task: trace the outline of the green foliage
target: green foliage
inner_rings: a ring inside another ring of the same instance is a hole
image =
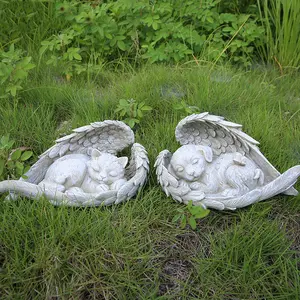
[[[124,99],[120,99],[119,103],[116,109],[115,110],[116,113],[118,113],[119,117],[132,128],[137,124],[139,124],[141,120],[144,116],[145,112],[148,112],[152,110],[152,107],[148,106],[143,102],[138,103],[133,99],[126,100]]]
[[[176,111],[180,112],[182,115],[183,116],[189,115],[195,113],[200,112],[200,108],[196,106],[190,106],[183,100],[182,100],[178,103],[174,103],[173,105],[173,109]]]
[[[300,12],[300,1],[296,0],[257,0],[259,8],[261,20],[265,28],[266,36],[265,40],[259,42],[257,45],[260,51],[261,58],[265,61],[272,62],[278,65],[282,72],[282,67],[299,67],[300,63],[300,28],[299,24]]]
[[[0,143],[0,180],[4,180],[8,178],[13,179],[17,179],[21,177],[26,178],[24,174],[29,170],[30,166],[25,164],[32,156],[34,152],[21,148],[13,149],[14,141],[10,139],[9,135],[1,136]]]
[[[67,21],[68,26],[60,32],[43,41],[40,51],[40,56],[49,51],[51,55],[46,64],[55,65],[63,61],[66,65],[65,74],[71,74],[97,70],[106,61],[116,59],[124,56],[131,61],[139,62],[143,60],[153,62],[175,62],[191,60],[196,57],[202,56],[206,59],[216,61],[231,58],[238,64],[249,65],[254,48],[252,44],[255,40],[259,39],[263,31],[257,24],[256,19],[249,15],[236,15],[228,13],[219,13],[217,5],[221,0],[211,0],[199,3],[195,1],[189,1],[183,2],[170,0],[149,2],[148,0],[136,1],[120,0],[100,4],[86,3],[79,1],[64,2],[56,4],[57,18]]]
[[[200,204],[200,206],[194,206],[192,201],[190,200],[185,208],[181,208],[177,209],[177,214],[173,217],[172,222],[175,223],[179,221],[180,223],[180,227],[184,229],[185,228],[188,223],[192,229],[195,230],[197,226],[197,224],[196,220],[199,219],[204,218],[211,212],[209,211],[211,210],[203,208]]]
[[[8,51],[0,51],[0,82],[1,86],[0,93],[0,98],[6,98],[10,96],[16,97],[18,91],[22,89],[22,85],[27,78],[29,71],[35,67],[35,64],[31,63],[31,57],[22,55],[22,50],[16,49],[12,43]]]

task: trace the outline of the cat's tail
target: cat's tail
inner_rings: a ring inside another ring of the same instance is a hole
[[[54,190],[56,191],[50,190],[52,189],[43,188],[35,184],[19,180],[8,180],[0,182],[0,194],[3,193],[8,192],[22,196],[30,198],[39,198],[43,196],[44,194],[47,198],[52,199],[56,199],[59,201],[67,201],[68,199],[64,193]]]

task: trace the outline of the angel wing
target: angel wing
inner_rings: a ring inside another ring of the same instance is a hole
[[[145,183],[147,179],[147,175],[149,171],[149,162],[146,150],[141,144],[135,143],[131,149],[131,159],[128,167],[126,171],[126,177],[128,180],[120,189],[117,194],[117,198],[114,204],[117,204],[133,197],[138,191]]]
[[[49,166],[57,159],[67,154],[76,153],[87,154],[90,149],[94,148],[100,151],[110,153],[115,155],[118,152],[133,144],[134,142],[134,134],[130,127],[120,121],[107,120],[102,122],[96,122],[73,130],[72,134],[66,136],[56,140],[56,144],[40,155],[39,159],[30,169],[26,174],[27,178],[25,181],[36,184],[42,181]]]
[[[167,196],[171,195],[173,199],[174,199],[180,202],[184,202],[185,201],[185,197],[183,197],[191,191],[191,189],[186,185],[180,185],[179,181],[168,171],[168,165],[170,164],[170,160],[172,156],[172,153],[167,150],[164,150],[159,153],[154,166],[156,169],[156,174],[159,182]],[[191,200],[193,199],[188,199]]]
[[[278,172],[260,151],[258,147],[260,143],[242,131],[242,125],[224,120],[224,117],[211,115],[207,112],[190,115],[179,122],[176,128],[175,133],[176,140],[182,145],[191,144],[210,146],[212,149],[215,156],[218,156],[223,153],[227,153],[238,152],[248,157],[263,171],[266,185],[281,175],[279,171]],[[297,191],[293,188],[290,188],[283,193],[290,195],[297,195]]]
[[[219,156],[224,153],[240,153],[250,159],[261,169],[264,174],[264,181],[262,186],[238,196],[226,196],[219,194],[206,194],[196,189],[194,189],[183,180],[175,178],[169,171],[169,167],[172,155],[168,150],[161,151],[156,160],[155,164],[158,181],[162,187],[167,196],[171,195],[177,201],[186,203],[191,199],[194,204],[221,210],[227,209],[232,210],[258,202],[274,196],[280,193],[284,193],[290,195],[297,195],[297,191],[292,187],[295,183],[300,175],[300,166],[296,166],[280,174],[262,154],[257,146],[259,143],[242,131],[242,125],[226,121],[223,117],[212,115],[206,112],[204,113],[191,115],[180,121],[177,126],[175,132],[176,139],[182,145],[186,145],[190,144],[197,145],[209,146],[212,150],[215,157]]]
[[[143,146],[137,143],[133,144],[134,138],[134,133],[127,125],[120,121],[107,120],[102,122],[97,122],[75,129],[72,134],[56,140],[56,144],[41,155],[38,160],[30,169],[26,174],[27,178],[25,181],[22,177],[19,181],[4,182],[0,183],[0,190],[19,190],[24,195],[38,196],[44,194],[52,204],[56,205],[79,206],[89,206],[108,205],[125,201],[134,196],[146,181],[149,168],[149,163],[146,150]],[[57,159],[68,154],[88,154],[92,149],[96,149],[102,152],[110,153],[115,155],[120,151],[132,144],[131,152],[131,159],[125,175],[127,182],[118,190],[109,191],[96,194],[80,192],[66,194],[50,190],[42,190],[37,184],[43,180],[50,165]],[[9,197],[13,199],[15,195],[11,193]],[[9,188],[12,186],[18,189]]]

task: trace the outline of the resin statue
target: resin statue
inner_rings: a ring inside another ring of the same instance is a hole
[[[293,187],[300,175],[300,165],[294,167],[281,174],[275,169],[259,150],[257,146],[258,142],[240,130],[243,126],[231,122],[225,121],[223,117],[203,113],[189,116],[179,122],[175,132],[176,139],[183,145],[173,155],[167,150],[161,151],[155,163],[158,180],[167,196],[171,195],[177,201],[187,203],[192,200],[194,205],[200,205],[220,210],[226,209],[231,210],[249,205],[266,199],[281,193],[289,195],[297,195],[297,191]]]
[[[0,181],[0,192],[10,191],[8,199],[15,199],[17,195],[35,198],[45,195],[48,200],[56,205],[83,206],[91,206],[115,204],[125,201],[135,195],[140,187],[145,183],[149,169],[149,164],[147,153],[142,145],[134,142],[134,135],[131,129],[122,122],[118,121],[107,120],[102,122],[97,122],[75,129],[73,133],[57,140],[55,145],[40,156],[39,160],[34,164],[26,174],[27,179]],[[116,154],[132,144],[131,153],[131,160],[127,168],[128,158],[125,156],[117,158]]]

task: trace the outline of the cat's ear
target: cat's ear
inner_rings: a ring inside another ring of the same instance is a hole
[[[122,157],[118,158],[118,161],[122,166],[124,169],[126,166],[128,161],[128,157]]]
[[[204,156],[204,157],[207,162],[212,162],[213,157],[213,153],[211,147],[206,146],[202,146],[198,145],[197,148]]]
[[[93,159],[98,157],[101,156],[102,153],[98,150],[96,149],[92,149],[90,153],[90,154]]]

